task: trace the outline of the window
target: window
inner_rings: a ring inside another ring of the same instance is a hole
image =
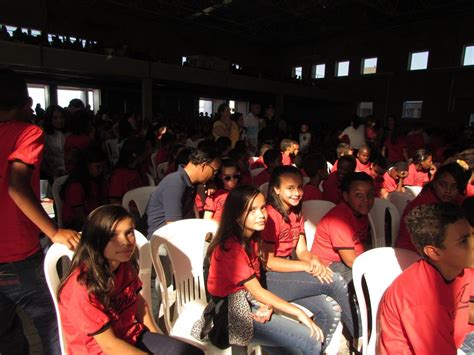
[[[72,99],[79,99],[86,105],[90,105],[90,109],[94,111],[94,110],[100,106],[100,90],[96,89],[84,88],[62,87],[58,87],[57,93],[58,105],[62,107],[67,107]]]
[[[186,56],[182,56],[182,59],[181,64],[184,65],[187,63],[187,57]]]
[[[358,104],[357,115],[360,117],[365,117],[369,116],[373,114],[373,102],[361,102]]]
[[[29,96],[32,98],[33,102],[33,107],[31,108],[35,109],[36,105],[40,104],[42,109],[46,110],[46,109],[49,105],[49,99],[48,95],[47,86],[43,85],[33,84],[27,84],[28,92]]]
[[[313,64],[312,77],[312,78],[317,79],[323,79],[325,76],[325,64],[315,64],[314,66]]]
[[[213,111],[213,101],[210,99],[206,99],[200,98],[199,103],[199,113],[208,114],[209,116],[212,115]]]
[[[348,76],[349,74],[349,66],[350,62],[348,61],[342,61],[336,63],[336,75],[337,77],[341,77]]]
[[[402,117],[405,118],[419,118],[421,117],[422,107],[423,101],[405,101],[403,104],[403,108]]]
[[[292,67],[292,77],[298,80],[301,80],[302,78],[302,66]]]
[[[463,50],[463,54],[462,63],[463,66],[469,66],[474,65],[474,45],[469,45],[471,46],[465,46]]]
[[[414,70],[423,70],[427,69],[428,63],[429,52],[428,51],[425,51],[421,52],[414,52],[410,53],[409,58],[409,70],[413,71]]]
[[[363,59],[362,64],[362,73],[363,75],[368,74],[375,74],[377,69],[377,57],[372,57],[374,58],[367,58]]]

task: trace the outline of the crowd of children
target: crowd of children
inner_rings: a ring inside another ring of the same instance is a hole
[[[34,268],[43,259],[38,240],[40,231],[54,242],[60,242],[76,250],[72,265],[62,282],[58,294],[67,349],[72,353],[95,353],[137,351],[156,353],[202,353],[199,349],[158,333],[147,304],[137,292],[141,286],[137,271],[133,217],[120,206],[126,192],[155,182],[159,184],[150,197],[143,232],[150,237],[157,228],[184,218],[194,217],[218,220],[219,228],[208,249],[210,263],[207,284],[211,305],[225,301],[228,307],[241,307],[234,301],[243,294],[249,336],[234,345],[261,344],[270,353],[321,353],[327,346],[340,319],[354,352],[361,334],[357,305],[352,293],[352,266],[357,257],[372,246],[368,216],[376,198],[388,199],[392,192],[405,192],[408,186],[420,186],[421,192],[404,210],[396,246],[418,252],[424,258],[393,283],[382,302],[380,353],[431,353],[439,348],[448,354],[461,346],[473,323],[469,313],[474,288],[471,284],[474,242],[466,218],[472,218],[472,207],[474,159],[472,138],[459,141],[457,146],[428,141],[424,131],[417,126],[404,138],[400,133],[400,128],[391,117],[385,130],[371,117],[365,124],[355,117],[350,126],[336,134],[332,153],[323,147],[323,137],[306,123],[301,125],[301,131],[278,140],[262,142],[259,157],[252,157],[251,150],[256,151],[260,105],[253,104],[249,116],[233,116],[227,104],[220,105],[216,122],[200,122],[189,130],[182,125],[153,125],[139,115],[129,113],[114,121],[104,114],[95,116],[77,99],[67,109],[51,105],[42,117],[32,117],[24,81],[11,71],[1,71],[6,84],[0,86],[0,138],[11,145],[3,145],[1,194],[5,197],[8,221],[0,257],[0,272],[27,262]],[[9,328],[0,328],[0,353],[11,351],[1,343],[14,329],[20,354],[26,345],[20,330],[15,328],[14,306],[23,307],[35,321],[46,353],[59,353],[54,316],[44,317],[45,312],[54,314],[43,279],[29,281],[43,292],[44,308],[25,305],[20,295],[8,288],[17,279],[7,279],[0,273],[0,309],[9,315]],[[51,182],[59,176],[69,175],[61,190],[63,225],[69,229],[57,229],[41,208],[37,196],[40,175]],[[304,225],[303,203],[311,200],[326,200],[336,204],[318,223],[313,244],[308,246]],[[294,304],[305,307],[312,313],[311,318]],[[295,317],[300,323],[284,318],[281,313]],[[153,170],[166,162],[164,173]],[[412,298],[406,289],[418,289]],[[258,189],[266,185],[265,195]],[[335,152],[338,160],[330,159]]]

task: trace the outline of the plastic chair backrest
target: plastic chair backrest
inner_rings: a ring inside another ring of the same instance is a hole
[[[394,192],[389,193],[388,198],[389,201],[394,205],[395,205],[399,212],[400,216],[402,216],[404,210],[408,204],[408,203],[414,199],[414,197],[411,193],[394,191]]]
[[[125,209],[130,212],[129,205],[131,201],[134,201],[137,207],[139,213],[141,218],[143,216],[146,210],[147,205],[151,195],[156,188],[156,186],[143,186],[145,187],[140,187],[129,191],[124,195],[122,200],[122,204]]]
[[[56,213],[57,217],[58,227],[63,227],[62,214],[63,201],[61,198],[60,194],[62,187],[66,181],[68,177],[68,175],[64,175],[55,179],[52,186],[52,190],[53,198],[56,208]]]
[[[411,193],[414,197],[417,197],[422,190],[422,187],[420,186],[404,186],[407,192]]]
[[[383,247],[387,246],[386,225],[386,211],[390,212],[391,222],[390,236],[388,246],[393,246],[395,239],[397,238],[400,224],[400,215],[397,208],[389,201],[384,199],[375,198],[374,204],[368,216],[372,234],[372,247]]]
[[[328,174],[330,174],[333,168],[333,164],[328,161],[327,162],[327,170]]]
[[[156,180],[157,176],[157,171],[156,158],[157,154],[156,152],[152,154],[151,155],[151,165],[152,165],[151,169],[151,173],[154,179],[155,178]]]
[[[252,156],[254,157],[250,157],[249,160],[250,163],[253,163],[259,159],[259,157],[258,157]]]
[[[321,200],[311,200],[303,202],[302,213],[305,219],[305,223],[304,223],[306,238],[307,246],[309,250],[311,249],[316,231],[317,225],[322,217],[334,207],[337,205],[329,201]]]
[[[378,330],[377,326],[378,308],[382,297],[385,291],[399,274],[413,263],[421,258],[418,254],[408,250],[388,247],[382,247],[369,250],[360,255],[355,259],[352,270],[354,286],[360,309],[362,324],[363,355],[374,355],[376,352],[376,345]],[[369,300],[366,300],[362,287],[362,277],[364,277],[367,285]],[[371,319],[368,319],[368,306],[371,310]],[[371,332],[369,340],[369,323]]]
[[[156,169],[157,171],[157,176],[160,180],[164,178],[167,170],[168,168],[168,162],[163,162],[159,164],[158,165]]]
[[[250,171],[252,178],[254,178],[261,172],[266,168],[255,168],[257,169],[250,170]]]
[[[44,260],[44,270],[46,282],[50,293],[51,294],[56,312],[56,314],[58,325],[58,330],[61,349],[61,353],[66,355],[66,350],[64,337],[62,329],[62,325],[59,311],[57,293],[61,280],[58,274],[57,269],[57,264],[59,260],[63,257],[67,257],[71,262],[74,252],[68,249],[65,245],[59,243],[55,243],[49,247]]]
[[[185,219],[164,226],[154,232],[150,242],[151,246],[153,264],[160,282],[160,287],[162,295],[162,300],[165,311],[165,322],[168,332],[172,329],[173,325],[169,313],[167,285],[162,265],[159,256],[160,247],[165,246],[171,262],[171,272],[174,279],[176,290],[176,300],[173,320],[175,321],[187,303],[197,301],[207,304],[203,272],[203,264],[205,249],[205,240],[207,233],[213,233],[214,235],[217,230],[217,222],[213,220],[193,219]]]
[[[110,139],[105,142],[106,150],[109,162],[111,166],[115,165],[119,158],[120,150],[120,146],[118,143],[118,139],[114,138],[115,139]]]
[[[155,182],[153,176],[151,174],[147,173],[145,173],[147,177],[148,181],[148,186],[155,186]]]
[[[265,198],[267,198],[269,183],[270,182],[267,182],[265,183],[261,185],[260,184],[259,190],[264,194]]]

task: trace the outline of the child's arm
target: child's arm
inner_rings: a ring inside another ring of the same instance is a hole
[[[353,263],[356,258],[356,254],[354,249],[340,249],[338,250],[339,256],[340,256],[342,261],[347,267],[352,268]]]
[[[305,261],[284,259],[280,257],[275,256],[274,249],[274,245],[264,242],[262,247],[264,255],[266,262],[266,268],[268,271],[283,272],[300,272],[298,271],[310,272],[311,267],[309,263]]]
[[[142,351],[123,340],[116,337],[112,329],[113,328],[109,328],[102,333],[93,336],[100,348],[105,354],[125,354],[129,355],[134,354],[148,354]]]
[[[332,282],[332,270],[321,263],[319,257],[309,252],[307,247],[305,235],[300,234],[298,242],[296,249],[296,254],[299,260],[307,262],[310,266],[310,272],[313,276],[318,277],[319,280],[324,283],[324,282],[328,283]]]
[[[153,315],[147,303],[141,294],[137,294],[137,308],[136,317],[138,321],[146,326],[150,331],[154,333],[158,333],[162,334],[162,333],[159,328],[155,327],[155,323],[153,320]]]
[[[63,244],[72,249],[76,248],[80,238],[79,234],[75,231],[67,229],[58,229],[51,219],[48,216],[41,205],[31,186],[32,169],[27,164],[17,161],[11,162],[11,169],[9,179],[9,185],[8,189],[9,195],[23,213],[46,235],[55,243],[58,242]]]
[[[244,283],[245,288],[250,292],[255,299],[269,307],[276,309],[283,313],[287,314],[294,317],[299,321],[309,328],[311,336],[321,342],[324,340],[324,335],[319,327],[299,308],[289,303],[262,287],[257,278],[252,278],[252,279]]]

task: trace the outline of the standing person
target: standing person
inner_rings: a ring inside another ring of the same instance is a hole
[[[300,128],[299,139],[299,143],[300,149],[302,153],[307,153],[311,145],[311,141],[312,137],[308,124],[304,123],[303,123]]]
[[[308,251],[304,229],[304,217],[302,216],[303,178],[300,171],[296,168],[291,166],[280,166],[273,171],[268,190],[268,221],[262,234],[264,256],[267,261],[266,266],[266,280],[268,289],[288,301],[295,302],[309,309],[315,316],[324,332],[325,336],[331,336],[337,323],[334,312],[323,294],[331,297],[338,303],[342,310],[342,321],[347,327],[350,334],[354,337],[354,324],[350,309],[347,285],[339,274],[333,274],[332,270],[321,263],[320,258]]]
[[[44,137],[40,128],[22,121],[29,116],[28,95],[26,83],[19,75],[9,70],[0,70],[0,142],[0,193],[2,204],[2,225],[0,257],[0,313],[2,317],[0,324],[0,354],[28,354],[28,343],[23,333],[21,323],[16,312],[17,307],[21,307],[33,321],[39,332],[45,354],[60,354],[57,324],[53,303],[47,287],[43,271],[43,255],[39,240],[41,231],[54,242],[61,242],[73,250],[79,241],[79,234],[73,230],[58,229],[41,206],[39,198],[39,173],[44,141]]]
[[[226,103],[222,103],[224,104],[219,105],[217,112],[217,118],[213,125],[213,129],[212,132],[215,139],[217,139],[220,137],[226,137],[230,139],[231,135],[231,128],[232,124],[231,115],[231,111],[229,105]]]
[[[45,134],[44,156],[41,167],[41,171],[45,174],[49,181],[53,181],[55,177],[62,176],[66,174],[64,158],[64,153],[65,135],[64,131],[65,127],[65,110],[57,105],[51,105],[47,109],[43,119],[43,127]]]
[[[261,110],[261,105],[257,103],[252,103],[250,106],[250,111],[248,115],[244,117],[244,126],[246,130],[246,137],[248,142],[250,153],[253,157],[256,153],[258,148],[258,132],[259,134],[258,116]]]
[[[357,150],[366,143],[365,140],[365,130],[363,125],[361,125],[360,119],[358,116],[354,116],[351,122],[351,125],[345,128],[341,133],[338,138],[343,140],[345,135],[349,141],[350,146]]]
[[[142,283],[139,278],[135,235],[132,217],[122,206],[112,205],[105,205],[93,211],[88,217],[84,226],[82,237],[68,273],[58,289],[58,301],[67,352],[73,354],[98,354],[111,353],[122,354],[126,353],[141,354],[203,354],[201,350],[176,339],[163,335],[155,325],[150,307],[139,293]]]
[[[252,339],[247,339],[246,344],[236,344],[244,347],[250,342],[267,346],[269,351],[273,347],[285,347],[285,354],[320,354],[323,337],[321,329],[300,309],[284,300],[274,293],[262,287],[260,282],[261,276],[261,264],[264,260],[261,255],[260,246],[260,235],[265,226],[267,215],[265,199],[262,193],[255,187],[247,185],[236,188],[230,192],[224,207],[221,224],[208,250],[210,257],[210,266],[207,287],[212,298],[211,303],[217,304],[222,300],[227,303],[229,309],[228,313],[241,312],[249,313],[248,322],[241,320],[237,325],[229,319],[223,326],[228,328],[229,337],[232,337],[234,331],[238,328],[247,327],[253,334]],[[236,295],[243,292],[249,294],[253,300],[243,311],[235,309],[238,302],[234,302]],[[274,309],[298,319],[299,323],[294,322],[278,314],[273,313]]]
[[[386,291],[379,306],[380,334],[377,354],[455,354],[472,328],[473,318],[470,303],[472,284],[472,269],[474,265],[474,242],[470,226],[460,206],[446,203],[419,206],[408,213],[406,221],[413,243],[422,259],[412,265],[396,278]]]
[[[147,207],[148,227],[148,232],[149,236],[160,227],[168,223],[187,218],[193,218],[197,215],[194,206],[196,194],[196,186],[199,184],[204,184],[218,173],[221,162],[219,153],[210,147],[203,147],[200,149],[193,149],[190,155],[188,164],[179,167],[177,171],[166,176],[159,184],[151,196]]]

